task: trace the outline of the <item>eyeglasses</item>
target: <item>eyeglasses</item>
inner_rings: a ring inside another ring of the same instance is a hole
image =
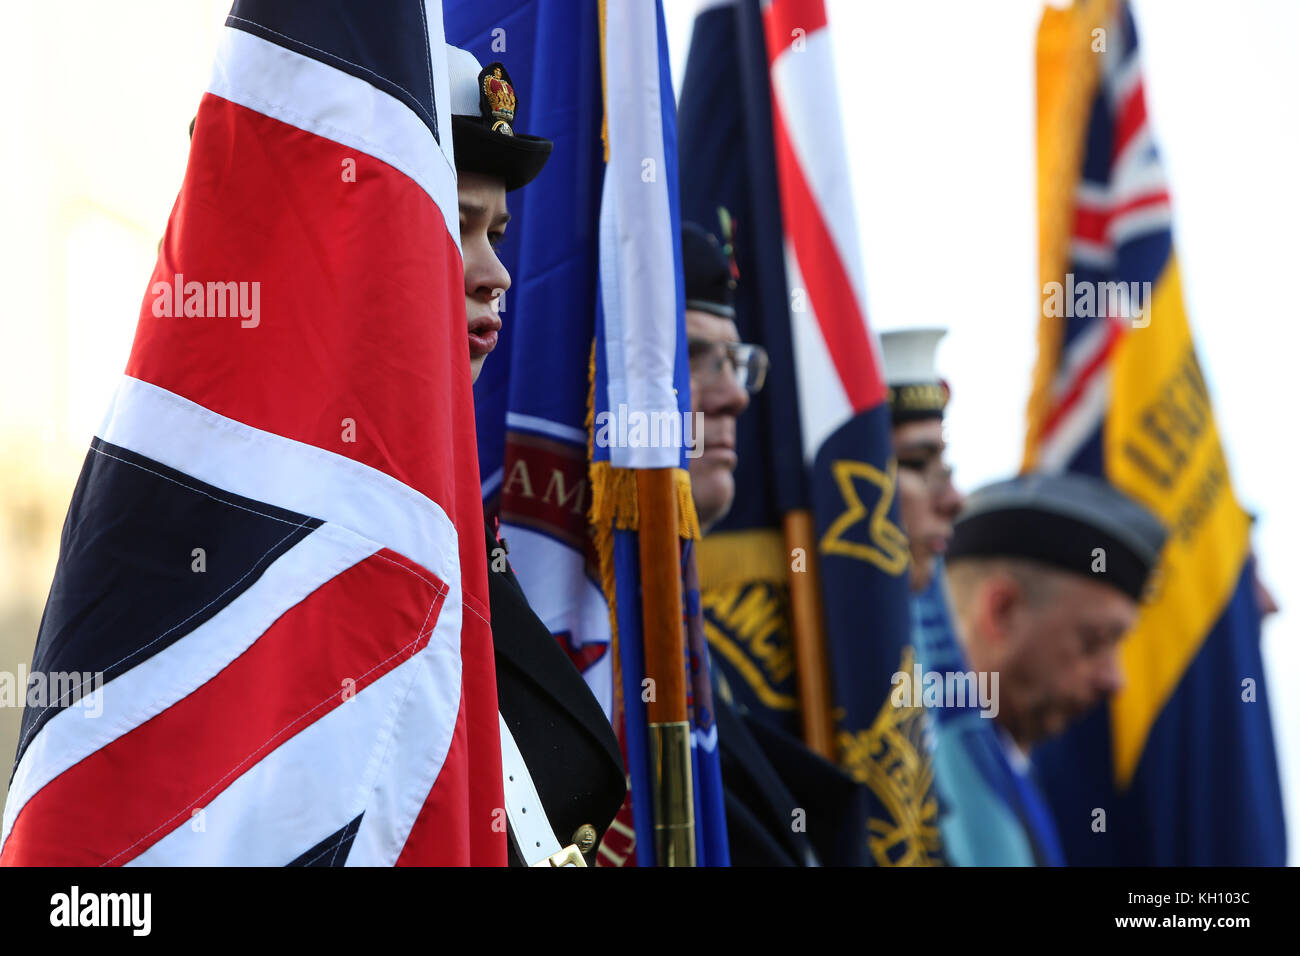
[[[763,386],[769,366],[769,357],[761,346],[746,343],[690,338],[687,343],[692,374],[702,387],[709,387],[719,382],[725,370],[729,369],[737,384],[750,394],[756,394]]]

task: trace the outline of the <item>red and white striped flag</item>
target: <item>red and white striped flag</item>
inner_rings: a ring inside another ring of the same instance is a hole
[[[879,358],[879,345],[867,319],[864,279],[828,21],[822,0],[772,0],[762,8],[771,72],[773,138],[781,191],[794,346],[805,458],[810,464],[827,438],[854,416],[884,403],[887,394]]]

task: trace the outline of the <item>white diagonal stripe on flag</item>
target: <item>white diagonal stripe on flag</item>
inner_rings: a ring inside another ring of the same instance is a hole
[[[459,592],[457,531],[439,504],[387,474],[344,456],[235,421],[159,387],[125,375],[98,435],[107,442],[124,447],[219,488],[345,527],[424,566]]]
[[[379,546],[343,528],[324,524],[271,564],[252,585],[218,613],[185,636],[106,683],[90,702],[103,711],[91,720],[83,707],[63,709],[36,732],[15,772],[6,803],[0,844],[7,838],[16,816],[36,792],[69,768],[170,707],[217,674],[258,639],[286,611],[310,595],[320,585],[373,554]]]
[[[450,122],[443,125],[441,149],[430,149],[434,138],[422,119],[404,103],[355,76],[235,27],[223,28],[208,91],[227,100],[338,143],[355,148],[400,170],[423,188],[441,211],[449,234],[460,249],[457,190]],[[444,45],[438,42],[431,51],[442,103],[450,103]]]

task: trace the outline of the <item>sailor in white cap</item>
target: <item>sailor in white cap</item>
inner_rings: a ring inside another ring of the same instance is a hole
[[[497,61],[483,68],[470,52],[448,45],[447,58],[450,77],[453,139],[458,182],[459,217],[465,273],[467,314],[472,377],[476,380],[487,357],[496,344],[501,323],[497,301],[510,285],[510,276],[495,254],[509,220],[505,194],[531,182],[542,170],[551,153],[553,144],[549,140],[516,132],[514,126],[519,97],[503,64]]]
[[[943,416],[949,397],[949,387],[936,372],[935,351],[946,330],[939,328],[917,328],[888,331],[881,334],[882,360],[891,403],[894,450],[898,465],[898,492],[904,530],[908,536],[911,555],[911,585],[913,592],[924,591],[933,575],[936,559],[943,554],[952,535],[952,522],[962,506],[962,497],[953,485],[951,468],[946,464]]]

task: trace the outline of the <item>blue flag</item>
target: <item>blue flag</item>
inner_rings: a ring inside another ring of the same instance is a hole
[[[757,718],[797,739],[802,737],[790,619],[787,551],[781,530],[785,513],[809,507],[808,477],[802,456],[781,224],[780,203],[772,141],[767,54],[757,5],[747,4],[708,7],[696,18],[680,100],[683,218],[701,225],[729,246],[739,280],[735,292],[736,323],[741,340],[764,344],[771,362],[766,384],[737,422],[736,496],[731,508],[701,545],[701,577],[705,627],[714,663],[735,703]],[[715,91],[725,84],[737,94],[730,108],[719,109]]]
[[[703,542],[702,576],[710,645],[736,700],[777,728],[804,734],[790,624],[788,581],[793,574],[819,574],[824,639],[834,710],[831,756],[870,792],[870,813],[861,835],[873,861],[882,865],[926,865],[943,861],[925,720],[921,707],[894,707],[889,699],[892,676],[911,667],[907,540],[899,528],[890,420],[877,344],[866,315],[864,288],[826,15],[821,0],[741,0],[706,10],[697,21],[682,97],[684,204],[688,216],[733,244],[739,276],[737,321],[742,338],[765,345],[773,363],[770,382],[754,409],[740,419],[736,505],[728,519]],[[791,537],[795,522],[806,522],[807,537]]]

